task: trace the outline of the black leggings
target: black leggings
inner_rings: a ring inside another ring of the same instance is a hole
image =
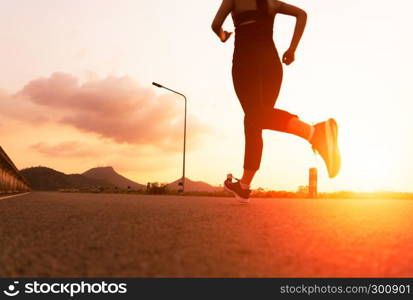
[[[265,129],[286,132],[289,121],[296,116],[282,110],[273,109],[279,94],[283,76],[283,71],[282,64],[273,41],[260,44],[247,42],[243,45],[236,44],[234,53],[232,73],[234,87],[237,95],[245,114],[244,120],[245,144],[244,169],[255,171],[259,169],[261,161],[263,147],[262,130]]]

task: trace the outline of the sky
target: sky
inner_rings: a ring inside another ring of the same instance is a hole
[[[222,183],[228,172],[241,177],[244,151],[243,114],[233,88],[231,74],[233,37],[225,44],[221,43],[210,29],[210,25],[220,4],[220,0],[202,1],[180,0],[70,0],[3,0],[0,12],[0,144],[12,158],[18,167],[45,166],[67,173],[81,173],[92,167],[112,165],[119,173],[138,182],[171,182],[181,176],[184,101],[179,97],[150,85],[155,80],[188,96],[188,122],[187,177],[217,185]],[[410,17],[413,5],[410,0],[346,0],[330,1],[326,0],[298,1],[288,2],[304,9],[308,15],[308,24],[293,64],[284,68],[284,82],[276,107],[298,114],[305,122],[314,123],[333,117],[338,121],[343,164],[340,176],[330,180],[321,159],[314,156],[308,142],[287,134],[265,131],[264,136],[265,146],[261,168],[253,184],[254,188],[293,190],[308,182],[308,168],[315,166],[319,168],[319,190],[324,191],[350,190],[363,191],[385,190],[394,191],[413,191],[412,123],[410,119],[412,107],[411,71],[413,67],[413,21]],[[280,54],[288,48],[294,27],[294,18],[277,15],[273,36]],[[225,24],[226,30],[234,30],[230,17]]]

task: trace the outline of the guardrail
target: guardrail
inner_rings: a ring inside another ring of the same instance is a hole
[[[12,194],[16,193],[27,192],[31,190],[29,185],[25,178],[21,175],[19,171],[5,151],[0,146],[0,194]]]

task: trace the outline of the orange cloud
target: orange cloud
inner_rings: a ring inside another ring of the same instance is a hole
[[[69,74],[61,73],[54,73],[48,78],[42,78],[31,81],[18,93],[10,99],[18,106],[7,107],[8,115],[20,120],[51,122],[72,126],[80,131],[95,134],[102,138],[108,139],[120,144],[125,143],[135,145],[149,145],[169,151],[181,151],[181,146],[183,123],[183,101],[173,95],[165,95],[157,96],[152,89],[142,87],[129,77],[109,77],[105,79],[93,80],[81,84],[77,78]],[[200,123],[193,116],[189,116],[190,144],[195,144],[199,137],[209,131],[206,125]],[[39,144],[34,146],[38,151],[45,152],[58,150]],[[64,146],[69,147],[74,145],[67,144]]]
[[[11,95],[5,92],[0,90],[0,114],[3,118],[3,121],[5,118],[23,121],[25,123],[32,123],[29,125],[40,125],[46,122],[50,121],[49,113],[42,108],[19,97],[15,95]]]
[[[38,143],[30,146],[30,148],[39,152],[47,156],[54,157],[95,157],[101,153],[93,148],[77,141],[67,141],[55,145],[51,145],[43,142]]]

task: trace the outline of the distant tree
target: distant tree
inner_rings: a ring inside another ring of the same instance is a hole
[[[168,193],[167,186],[166,184],[161,184],[157,182],[153,182],[155,183],[148,183],[147,187],[147,191],[146,192],[150,194],[166,194]]]

